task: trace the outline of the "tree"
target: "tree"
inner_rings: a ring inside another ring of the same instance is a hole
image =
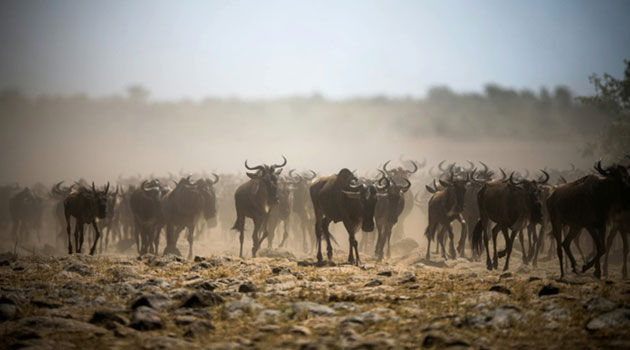
[[[615,160],[630,154],[630,60],[624,60],[625,68],[623,79],[618,79],[605,72],[602,78],[596,74],[589,76],[589,81],[594,85],[596,93],[594,96],[578,97],[578,100],[586,104],[592,105],[614,116],[613,121],[605,128],[596,141],[588,144],[584,150],[583,155],[589,156],[597,153],[612,160]]]

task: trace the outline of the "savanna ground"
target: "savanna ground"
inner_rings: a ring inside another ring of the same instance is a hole
[[[630,282],[621,279],[619,265],[611,265],[611,279],[599,281],[590,276],[569,274],[565,282],[558,281],[559,271],[556,260],[540,262],[536,269],[523,265],[517,247],[512,257],[509,273],[486,270],[485,263],[461,258],[445,261],[434,255],[431,262],[422,260],[425,249],[396,245],[393,258],[379,264],[365,253],[361,267],[345,264],[347,250],[335,250],[335,263],[322,267],[315,266],[312,254],[296,256],[294,252],[263,249],[259,258],[238,258],[237,245],[216,254],[203,254],[212,250],[211,241],[195,244],[195,259],[189,260],[174,256],[134,256],[135,247],[128,248],[125,254],[81,255],[3,254],[0,259],[0,349],[81,349],[86,348],[205,349],[511,349],[567,348],[572,349],[630,348]],[[187,252],[187,243],[180,239],[179,251]],[[245,248],[250,256],[251,242]]]

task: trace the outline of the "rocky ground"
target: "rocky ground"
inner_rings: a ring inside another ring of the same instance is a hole
[[[229,255],[199,256],[190,261],[174,256],[146,256],[139,258],[119,255],[85,256],[56,256],[32,255],[17,258],[10,254],[0,255],[0,348],[23,349],[123,348],[164,349],[194,348],[225,349],[527,349],[552,348],[609,349],[630,348],[630,283],[619,279],[600,281],[588,276],[569,276],[565,282],[557,282],[558,270],[555,261],[544,263],[536,269],[517,263],[518,254],[509,273],[486,271],[484,263],[463,259],[426,261],[418,259],[419,252],[378,264],[366,257],[361,268],[341,263],[347,253],[336,250],[337,264],[317,268],[308,258],[296,258],[289,252],[265,250],[262,257],[242,259]]]

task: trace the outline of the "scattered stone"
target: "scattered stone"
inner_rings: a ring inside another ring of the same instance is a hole
[[[282,317],[282,313],[280,311],[271,309],[265,309],[260,312],[257,316],[255,322],[259,324],[274,323],[278,321]]]
[[[309,336],[311,335],[311,331],[307,327],[301,326],[294,326],[289,329],[289,333],[298,335],[303,336]]]
[[[506,273],[502,273],[499,278],[502,279],[510,278],[514,276],[513,275],[511,272],[504,272]]]
[[[597,331],[601,331],[611,329],[617,329],[622,328],[626,329],[630,328],[630,309],[626,308],[620,308],[613,311],[607,312],[597,316],[589,320],[586,325],[586,329],[592,332]]]
[[[8,266],[13,262],[17,260],[17,255],[16,255],[11,252],[5,252],[0,254],[0,266]]]
[[[583,305],[586,311],[591,312],[599,313],[606,312],[610,311],[614,309],[616,305],[615,303],[609,300],[604,298],[599,297],[597,298],[593,298],[584,303]]]
[[[490,291],[502,293],[507,295],[511,295],[511,291],[507,287],[500,285],[494,285],[489,289]]]
[[[120,325],[127,326],[129,325],[129,321],[126,317],[122,316],[120,311],[109,309],[102,309],[94,312],[93,316],[89,321],[89,323],[102,326],[108,329],[115,329],[118,324]]]
[[[147,306],[138,306],[135,310],[130,325],[130,327],[140,331],[146,331],[159,329],[163,329],[163,324],[160,318],[157,314],[155,310]]]
[[[387,271],[382,271],[377,273],[378,277],[379,276],[391,277],[392,275],[392,271],[386,270]]]
[[[243,293],[249,293],[256,292],[257,290],[255,286],[250,282],[246,282],[246,283],[241,284],[238,289],[238,292]]]
[[[291,304],[290,306],[294,313],[295,314],[303,314],[307,313],[314,316],[332,316],[337,313],[331,308],[325,305],[320,304],[312,302],[299,302]]]
[[[46,338],[50,336],[55,336],[66,333],[71,334],[79,334],[87,337],[92,336],[101,336],[107,333],[105,329],[88,323],[72,319],[58,317],[42,316],[29,316],[21,319],[12,323],[11,325],[7,325],[7,334],[15,338],[25,336]],[[32,334],[35,329],[37,334]]]
[[[47,297],[39,297],[31,299],[31,304],[37,307],[44,308],[58,308],[62,306],[61,302],[56,301],[51,298]]]
[[[384,283],[380,280],[374,280],[370,282],[369,281],[366,285],[365,283],[365,287],[374,287],[382,285]]]
[[[532,282],[541,280],[541,278],[540,277],[532,276],[530,277],[529,277],[527,282]]]
[[[550,284],[545,284],[541,289],[538,294],[540,296],[555,295],[559,293],[559,288],[554,286]]]
[[[194,262],[201,262],[206,260],[205,257],[195,256],[194,258]]]
[[[64,271],[77,273],[78,274],[85,277],[89,276],[93,274],[92,269],[88,266],[84,264],[78,263],[72,263],[70,264],[69,264],[64,267]]]
[[[12,299],[4,297],[0,297],[0,321],[5,321],[15,319],[19,313],[19,308],[16,303]]]
[[[190,295],[180,306],[182,308],[200,308],[222,304],[225,301],[222,297],[212,292],[203,291],[199,291]]]
[[[146,306],[155,309],[159,309],[165,306],[170,302],[170,298],[163,294],[159,293],[146,293],[148,294],[143,294],[134,301],[131,306],[131,309],[135,309],[141,306]]]
[[[383,321],[387,319],[393,320],[397,319],[396,313],[394,310],[387,308],[375,308],[368,311],[356,314],[343,320],[342,323],[373,324],[377,322]]]
[[[262,305],[257,303],[247,296],[243,296],[240,300],[231,302],[226,304],[224,310],[230,313],[241,312],[251,313],[258,310],[262,309]]]
[[[291,271],[288,267],[284,266],[279,266],[272,268],[272,273],[277,275],[282,273],[289,274],[291,273]]]

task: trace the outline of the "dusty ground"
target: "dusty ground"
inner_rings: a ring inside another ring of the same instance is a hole
[[[123,348],[167,349],[190,348],[227,349],[527,349],[552,348],[617,349],[630,347],[630,283],[619,279],[619,267],[611,267],[614,279],[602,282],[587,276],[570,275],[567,282],[559,282],[556,261],[543,263],[536,269],[522,265],[518,254],[514,255],[510,273],[488,272],[484,263],[463,259],[444,261],[436,257],[433,262],[420,261],[421,250],[378,264],[366,256],[361,267],[342,264],[347,252],[335,251],[337,266],[315,267],[307,257],[296,258],[289,252],[265,250],[262,257],[242,259],[226,254],[196,257],[193,262],[174,256],[146,256],[141,258],[119,255],[86,256],[82,255],[53,257],[41,255],[21,256],[16,260],[9,254],[1,255],[0,264],[0,348],[22,349]]]

